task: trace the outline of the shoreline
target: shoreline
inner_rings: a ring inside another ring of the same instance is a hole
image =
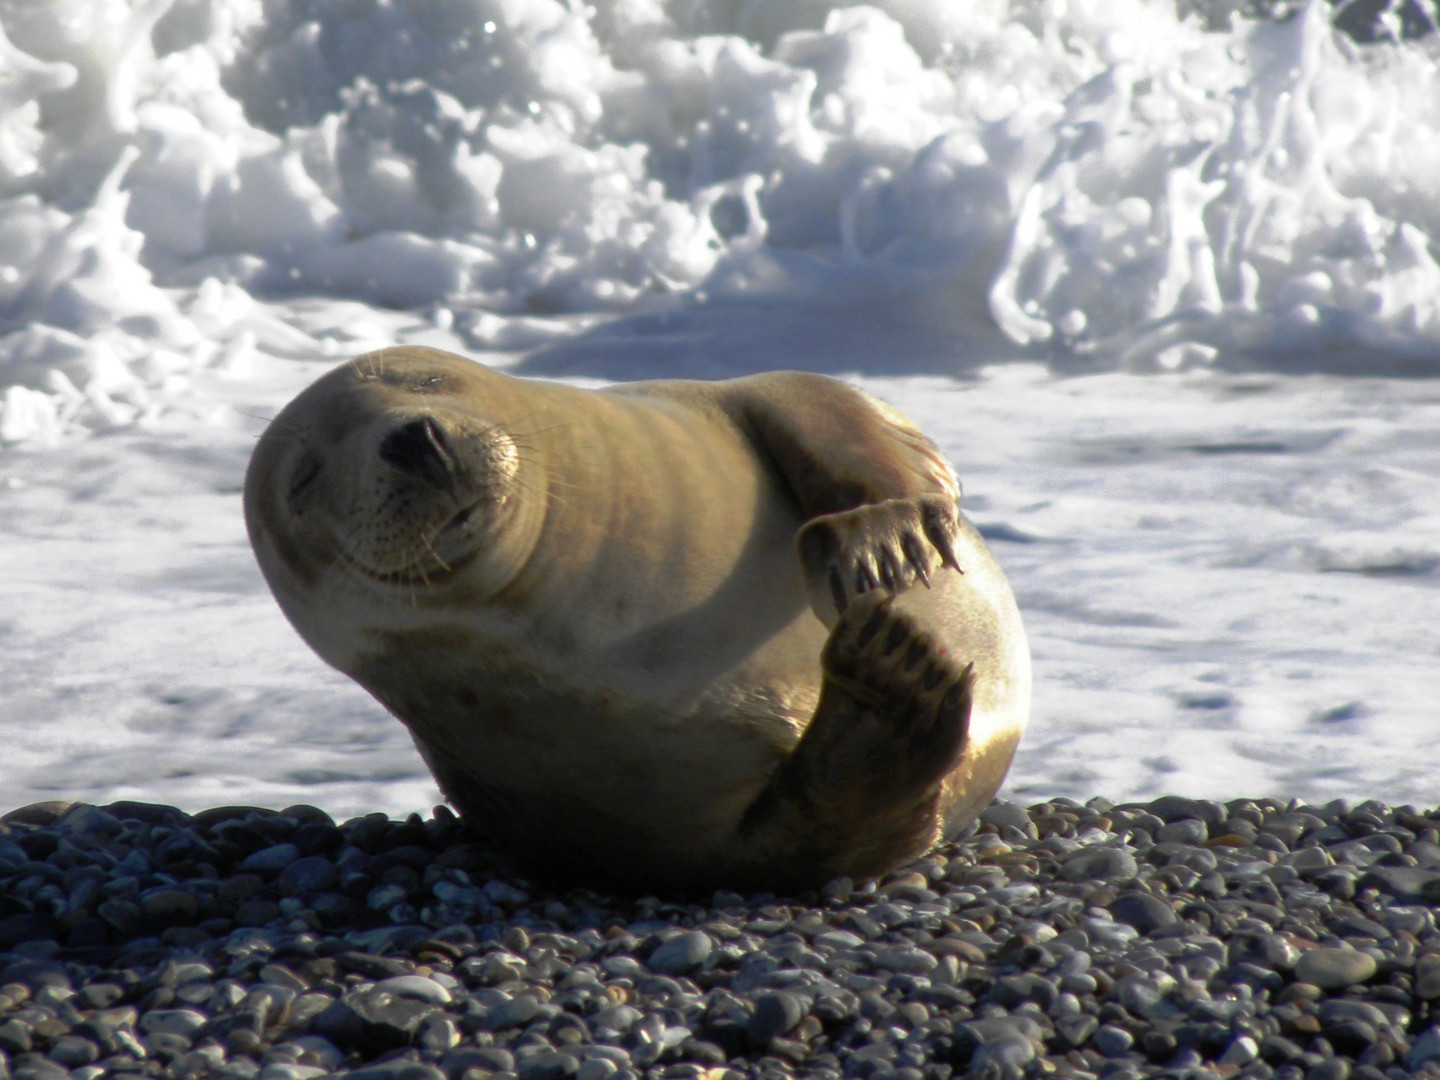
[[[123,1076],[306,1080],[331,1076],[412,1080],[846,1077],[1195,1077],[1312,1080],[1440,1075],[1440,816],[1372,801],[1311,806],[1263,799],[1217,802],[1168,796],[1145,803],[993,803],[971,835],[860,889],[842,878],[801,897],[717,893],[697,904],[533,888],[512,876],[444,810],[398,822],[376,814],[337,824],[316,808],[219,807],[193,815],[155,804],[33,804],[0,817],[0,1049],[15,1080]]]

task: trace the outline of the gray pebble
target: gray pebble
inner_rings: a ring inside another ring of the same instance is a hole
[[[1305,1080],[1349,1080],[1352,1071],[1350,1065],[1345,1060],[1338,1058],[1327,1058],[1317,1062],[1308,1069],[1305,1074]]]
[[[1249,1064],[1257,1059],[1259,1055],[1259,1045],[1254,1039],[1246,1035],[1239,1035],[1232,1041],[1218,1060],[1218,1064],[1228,1066],[1242,1067]]]
[[[420,1062],[400,1060],[396,1060],[364,1066],[344,1074],[346,1080],[448,1080],[445,1073],[434,1067]]]
[[[434,980],[420,975],[403,975],[388,978],[377,982],[375,986],[376,990],[443,1005],[451,1002],[452,996],[446,988]]]
[[[1191,845],[1198,844],[1207,839],[1209,833],[1207,824],[1198,818],[1187,817],[1172,820],[1157,830],[1154,835],[1157,842],[1174,842]]]
[[[210,1020],[205,1013],[192,1009],[178,1009],[170,1010],[158,1009],[146,1013],[140,1016],[138,1026],[140,1030],[148,1034],[152,1033],[171,1034],[191,1037],[205,1027]]]
[[[688,973],[705,962],[713,952],[714,942],[705,932],[691,931],[676,936],[663,943],[650,954],[646,964],[652,972],[670,975],[680,975]]]
[[[1091,1037],[1091,1042],[1104,1057],[1114,1058],[1122,1057],[1128,1053],[1134,1042],[1133,1036],[1123,1028],[1113,1024],[1105,1024],[1097,1029]]]
[[[597,1030],[607,1030],[622,1033],[627,1031],[642,1019],[643,1014],[638,1010],[628,1005],[617,1005],[603,1009],[591,1017],[592,1026]]]
[[[647,973],[647,969],[635,957],[624,955],[617,955],[605,958],[602,965],[609,975],[633,978],[643,978]]]
[[[31,1056],[22,1064],[17,1064],[10,1073],[14,1080],[71,1080],[71,1072],[61,1065],[39,1056]]]
[[[1327,989],[1340,989],[1366,981],[1376,974],[1378,966],[1374,958],[1365,953],[1343,948],[1320,947],[1305,951],[1295,963],[1295,975],[1297,980]]]
[[[409,1045],[427,1020],[438,1013],[440,1007],[431,1003],[393,995],[373,988],[351,991],[315,1018],[313,1028],[339,1045],[354,1044],[371,1053],[381,1053]]]
[[[256,851],[241,861],[238,868],[242,872],[254,873],[263,876],[276,876],[300,858],[300,851],[294,844],[281,843]]]
[[[140,900],[140,910],[147,919],[171,925],[192,923],[200,912],[200,898],[195,894],[184,889],[164,887],[145,893]]]
[[[518,1065],[518,1075],[521,1080],[564,1080],[577,1072],[581,1063],[576,1055],[561,1051],[545,1051],[525,1058]]]
[[[1139,892],[1128,892],[1117,897],[1108,907],[1115,921],[1129,925],[1144,935],[1157,929],[1173,924],[1177,918],[1173,909],[1169,904],[1155,896]]]
[[[1015,803],[997,800],[980,813],[980,822],[998,827],[1004,826],[1014,828],[1023,832],[1031,825],[1031,820],[1025,807]]]
[[[489,1012],[487,1017],[492,1027],[497,1030],[526,1025],[540,1014],[542,1004],[534,995],[524,994],[496,1005]]]
[[[492,1047],[468,1047],[453,1052],[445,1056],[441,1062],[446,1072],[453,1076],[457,1076],[469,1069],[475,1069],[487,1072],[513,1072],[515,1068],[515,1059],[511,1052],[502,1048]]]
[[[88,1039],[72,1035],[65,1035],[55,1041],[48,1051],[47,1056],[52,1060],[68,1069],[73,1069],[95,1062],[100,1056],[100,1047],[94,1042]]]
[[[1203,821],[1208,825],[1217,825],[1225,821],[1228,815],[1226,809],[1218,803],[1206,800],[1198,800],[1177,796],[1163,796],[1152,801],[1145,810],[1167,823],[1186,818],[1195,818]]]
[[[1401,901],[1429,903],[1440,903],[1440,872],[1419,867],[1401,866],[1371,866],[1360,881],[1361,885],[1374,885]]]
[[[1332,1024],[1348,1019],[1358,1019],[1377,1027],[1385,1027],[1389,1022],[1388,1016],[1378,1008],[1367,1002],[1351,999],[1337,998],[1320,1002],[1315,1010],[1322,1024]]]
[[[281,889],[291,893],[306,894],[326,892],[336,887],[339,881],[339,873],[332,860],[317,855],[297,859],[281,868],[276,882]]]
[[[814,935],[813,943],[816,947],[829,950],[857,948],[865,944],[865,939],[849,931],[843,930],[828,930]]]
[[[972,1059],[971,1068],[973,1074],[982,1076],[989,1075],[991,1068],[995,1068],[1003,1075],[1012,1075],[1018,1070],[1022,1069],[1036,1058],[1037,1052],[1033,1041],[1022,1037],[1003,1037],[983,1042]]]
[[[1091,846],[1079,849],[1065,858],[1061,866],[1061,877],[1070,882],[1093,880],[1116,881],[1131,881],[1138,873],[1138,865],[1134,856],[1122,848],[1110,846]]]
[[[746,1033],[751,1047],[762,1050],[770,1044],[771,1040],[788,1032],[799,1023],[805,1012],[805,1003],[796,995],[782,991],[766,993],[757,999],[754,1011],[746,1025]]]
[[[617,1065],[605,1058],[593,1058],[582,1063],[574,1074],[576,1080],[604,1080],[617,1071]]]
[[[877,950],[874,963],[877,969],[908,974],[925,974],[935,969],[938,965],[937,959],[930,953],[914,947],[906,948],[902,947]]]
[[[1440,1061],[1440,1024],[1428,1028],[1413,1041],[1404,1058],[1404,1065],[1410,1069],[1417,1069],[1427,1062]]]
[[[1082,1014],[1081,1015],[1060,1017],[1055,1019],[1055,1029],[1073,1047],[1081,1047],[1095,1032],[1099,1026],[1099,1021],[1094,1015]]]

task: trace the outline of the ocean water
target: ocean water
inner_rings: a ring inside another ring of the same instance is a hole
[[[292,393],[343,357],[393,342],[434,343],[525,374],[583,381],[725,376],[800,367],[846,377],[917,418],[957,464],[970,513],[1011,575],[1036,653],[1035,716],[1006,790],[1014,798],[1278,795],[1436,803],[1440,676],[1440,45],[1422,32],[1429,6],[1294,4],[1285,19],[1142,0],[896,0],[867,4],[746,0],[133,0],[0,0],[0,734],[0,802],[138,797],[182,804],[315,802],[337,814],[424,809],[439,797],[398,722],[309,654],[270,601],[245,543],[237,493],[254,436]]]

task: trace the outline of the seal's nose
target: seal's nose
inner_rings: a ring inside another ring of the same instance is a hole
[[[381,459],[401,471],[412,475],[438,487],[450,487],[454,478],[455,460],[446,432],[431,416],[405,423],[387,434],[380,444],[378,452]]]

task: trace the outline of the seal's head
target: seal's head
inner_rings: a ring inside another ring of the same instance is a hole
[[[511,410],[504,377],[472,362],[427,349],[401,348],[372,353],[335,369],[303,392],[274,419],[258,443],[245,480],[245,521],[263,573],[290,620],[328,662],[349,671],[357,643],[341,626],[360,632],[398,626],[421,611],[459,599],[481,599],[503,588],[523,562],[524,523],[517,520],[525,457],[506,421]],[[349,609],[349,618],[336,620],[336,604]]]

